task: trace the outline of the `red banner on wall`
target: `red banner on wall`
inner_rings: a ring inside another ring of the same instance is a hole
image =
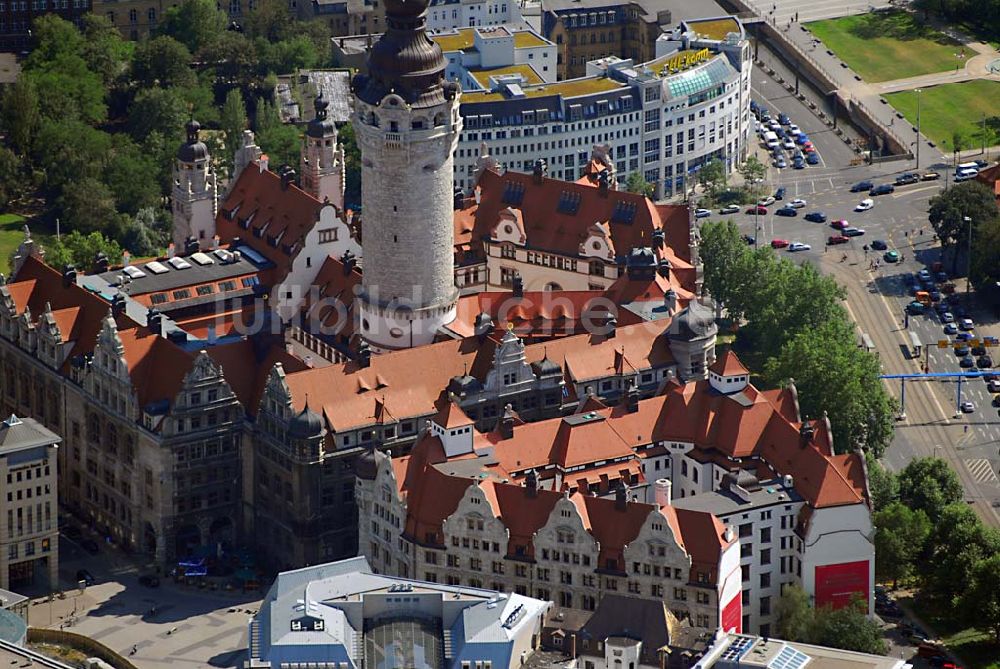
[[[742,610],[741,593],[738,593],[724,608],[722,614],[722,629],[726,632],[742,633]]]
[[[868,612],[869,590],[869,561],[858,561],[856,562],[816,566],[815,571],[815,600],[817,608],[829,605],[836,609],[845,607],[855,599],[861,599],[866,613]]]

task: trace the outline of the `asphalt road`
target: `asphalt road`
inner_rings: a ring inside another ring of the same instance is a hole
[[[868,212],[854,212],[855,205],[868,194],[848,192],[851,184],[864,180],[890,184],[898,174],[913,169],[913,161],[899,161],[874,165],[850,165],[856,154],[801,102],[756,68],[753,79],[753,95],[773,112],[786,112],[811,138],[821,157],[821,164],[800,170],[769,168],[768,185],[772,192],[780,186],[786,187],[785,203],[799,197],[808,203],[795,218],[773,215],[778,206],[769,206],[769,214],[758,218],[741,212],[733,217],[746,234],[755,235],[760,245],[777,238],[809,244],[812,250],[794,253],[777,251],[800,262],[811,262],[838,279],[848,293],[846,305],[860,332],[867,333],[874,343],[886,374],[919,373],[924,362],[911,356],[909,331],[916,332],[923,343],[931,343],[927,360],[931,372],[961,371],[951,347],[940,349],[933,344],[945,337],[937,314],[910,317],[908,329],[904,328],[904,307],[911,298],[904,277],[941,259],[927,216],[928,200],[944,188],[947,165],[921,165],[923,172],[932,169],[942,174],[942,180],[899,187],[894,194],[873,198],[876,206]],[[990,525],[1000,526],[1000,421],[983,379],[968,379],[962,383],[962,401],[973,401],[975,412],[956,415],[957,383],[951,379],[907,381],[905,395],[905,419],[898,422],[896,437],[882,462],[897,472],[915,457],[937,455],[946,458],[958,473],[966,492],[966,499]],[[822,211],[830,221],[843,219],[866,232],[847,243],[827,248],[826,239],[837,232],[827,223],[810,223],[803,218],[810,211]],[[970,301],[966,305],[974,317],[977,336],[1000,336],[1000,325],[995,316]],[[862,247],[879,238],[904,256],[903,263],[885,264],[881,252],[865,252]],[[898,400],[902,395],[900,381],[886,381],[890,391]],[[870,266],[876,257],[882,262],[877,270]],[[1000,365],[1000,348],[993,356]],[[955,282],[964,291],[964,278]]]

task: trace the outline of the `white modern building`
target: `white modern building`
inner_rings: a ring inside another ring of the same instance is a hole
[[[249,659],[246,666],[252,669],[298,667],[314,669],[355,669],[359,667],[453,667],[457,669],[509,669],[521,666],[534,650],[549,602],[512,593],[446,585],[374,574],[363,557],[280,573],[249,625]]]
[[[521,9],[520,0],[433,0],[427,14],[427,27],[435,31],[454,28],[484,26],[494,26],[521,21]]]
[[[743,634],[724,633],[720,630],[711,644],[692,669],[801,669],[807,666],[814,668],[861,669],[911,669],[912,665],[904,660],[888,656],[875,655],[840,649]]]
[[[513,83],[494,78],[487,91],[465,93],[460,110],[465,121],[455,158],[455,187],[472,189],[481,142],[489,145],[491,156],[508,169],[528,171],[539,157],[546,161],[550,176],[570,180],[578,178],[595,145],[607,145],[620,178],[637,171],[656,187],[657,198],[684,192],[685,185],[709,159],[719,158],[731,171],[744,160],[750,139],[749,117],[751,52],[744,28],[735,16],[679,22],[677,27],[657,40],[657,59],[641,65],[612,55],[589,63],[586,77],[547,84]]]

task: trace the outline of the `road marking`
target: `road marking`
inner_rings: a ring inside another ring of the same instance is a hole
[[[983,458],[976,458],[974,459],[967,459],[964,461],[967,468],[977,483],[994,483],[998,482],[998,477],[992,466],[990,460]]]
[[[922,192],[937,189],[935,190],[940,190],[940,186],[934,185],[930,185],[908,190],[895,192],[890,196],[895,199]]]

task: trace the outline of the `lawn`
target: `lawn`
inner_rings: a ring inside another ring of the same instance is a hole
[[[914,612],[923,621],[940,635],[940,639],[947,647],[968,664],[967,669],[1000,669],[1000,653],[990,634],[973,628],[963,628],[961,624],[957,623],[952,614],[944,614],[931,603],[925,601],[919,594],[916,598],[904,597],[900,601]]]
[[[953,69],[966,61],[958,56],[962,53],[962,46],[934,29],[921,23],[911,14],[901,11],[886,13],[871,13],[808,23],[808,29],[867,82],[888,81]]]
[[[954,151],[953,140],[956,131],[965,137],[964,149],[979,148],[983,143],[983,114],[986,116],[986,147],[997,144],[1000,140],[996,119],[998,101],[1000,97],[1000,82],[989,80],[975,80],[962,83],[946,84],[923,89],[920,95],[921,117],[920,131],[946,152]],[[911,125],[916,126],[916,94],[913,90],[885,95],[892,106],[902,113]]]
[[[9,262],[14,252],[20,244],[24,237],[23,230],[26,220],[23,216],[15,214],[0,214],[0,272],[9,277],[10,269]],[[32,229],[32,237],[44,247],[49,238],[47,234],[42,234],[40,230]]]

